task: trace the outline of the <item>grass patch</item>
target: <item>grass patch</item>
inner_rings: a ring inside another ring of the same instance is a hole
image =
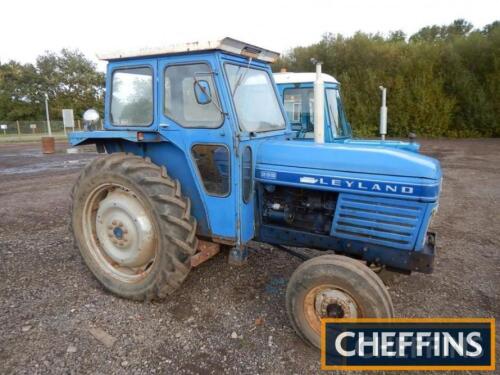
[[[45,133],[44,135],[38,134],[27,134],[25,135],[0,135],[0,144],[5,143],[30,143],[41,142],[42,136],[47,136]],[[56,141],[67,140],[67,136],[63,133],[53,133],[52,135]]]

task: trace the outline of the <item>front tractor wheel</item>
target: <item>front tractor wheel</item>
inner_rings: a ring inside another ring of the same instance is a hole
[[[85,262],[98,280],[110,291],[120,296],[136,300],[147,300],[164,297],[179,287],[189,273],[191,266],[191,256],[196,252],[196,220],[190,216],[190,201],[182,196],[179,182],[171,179],[167,174],[165,168],[155,165],[148,159],[122,153],[117,153],[96,159],[83,170],[72,191],[72,205],[71,220],[75,241]]]
[[[394,316],[393,307],[391,299],[385,287],[379,277],[365,265],[358,261],[344,256],[334,255],[323,255],[309,260],[301,264],[292,275],[287,287],[286,296],[286,307],[292,325],[300,337],[308,343],[320,348],[321,324],[321,318],[389,318]]]

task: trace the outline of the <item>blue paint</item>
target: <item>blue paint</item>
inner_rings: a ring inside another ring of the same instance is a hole
[[[375,178],[369,177],[370,179],[355,177],[342,177],[338,175],[328,175],[324,174],[320,175],[308,173],[300,173],[300,169],[296,169],[295,173],[281,170],[279,166],[273,169],[256,169],[256,179],[260,181],[274,184],[308,188],[318,188],[325,190],[344,192],[351,192],[355,191],[361,194],[388,196],[426,201],[435,201],[439,194],[439,182],[433,182],[426,184],[404,183],[392,181],[393,177],[389,176],[382,180],[380,175]]]
[[[407,250],[414,249],[418,233],[428,205],[424,203],[404,200],[362,196],[355,194],[340,194],[330,234],[339,238],[362,241],[384,246]]]
[[[327,143],[320,145],[305,141],[287,141],[270,139],[259,147],[257,163],[263,168],[273,166],[293,166],[299,168],[352,173],[370,175],[380,175],[400,177],[418,178],[428,180],[440,181],[441,175],[441,169],[438,161],[429,157],[404,150],[397,149],[346,144]]]
[[[114,60],[108,64],[105,102],[104,131],[73,132],[69,136],[70,144],[77,145],[96,143],[103,145],[108,153],[127,152],[151,159],[153,163],[166,167],[168,174],[181,183],[183,195],[190,198],[192,215],[198,220],[198,235],[223,240],[237,246],[252,240],[256,240],[272,243],[331,249],[403,269],[415,269],[412,253],[420,253],[430,257],[432,252],[425,239],[431,215],[437,206],[441,181],[441,168],[436,160],[416,153],[419,146],[397,141],[389,142],[358,140],[337,137],[331,133],[326,144],[318,145],[308,140],[293,140],[294,133],[288,120],[285,129],[256,133],[241,131],[224,66],[231,63],[263,70],[272,78],[270,67],[264,62],[247,58],[218,51],[159,56],[150,58]],[[163,110],[165,81],[164,72],[168,66],[202,62],[210,67],[214,84],[212,95],[217,95],[222,114],[220,126],[215,128],[187,128],[165,115]],[[265,185],[279,185],[332,192],[338,195],[330,233],[318,234],[271,226],[262,224],[262,194],[258,192]],[[153,70],[153,120],[150,126],[114,126],[110,120],[111,77],[116,68],[148,66]],[[207,193],[192,155],[192,147],[199,144],[219,145],[230,151],[228,159],[225,153],[215,153],[214,158],[216,167],[220,173],[230,179],[229,193],[223,197]],[[244,175],[247,181],[249,167],[253,178],[251,193],[247,201],[243,196]],[[250,148],[252,158],[243,165],[242,156],[246,148]],[[279,100],[281,110],[286,119],[285,109]],[[279,96],[278,88],[274,85],[275,95]],[[325,87],[339,87],[327,83]],[[388,216],[390,220],[380,221]]]
[[[116,238],[121,239],[122,239],[123,235],[123,231],[120,227],[116,227],[113,229],[113,233]]]
[[[73,132],[68,135],[69,142],[73,146],[81,145],[103,141],[116,140],[122,140],[139,143],[161,142],[166,140],[158,133],[149,131],[143,132],[133,129],[135,130],[118,130],[96,131],[87,131]],[[142,133],[143,137],[142,141],[138,136],[138,133]]]

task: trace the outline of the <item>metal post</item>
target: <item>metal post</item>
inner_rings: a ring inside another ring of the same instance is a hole
[[[49,95],[45,94],[45,101],[46,117],[47,121],[48,135],[51,136],[52,136],[51,126],[50,122],[49,111],[48,100],[48,96]]]
[[[387,117],[386,96],[386,88],[382,86],[379,87],[382,92],[382,104],[380,110],[380,132],[381,138],[384,142],[387,132]]]
[[[323,144],[324,142],[324,87],[322,73],[322,63],[315,61],[316,67],[316,79],[314,83],[314,139],[316,143]]]

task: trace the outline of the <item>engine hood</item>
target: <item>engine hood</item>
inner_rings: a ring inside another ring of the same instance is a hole
[[[435,159],[407,150],[395,148],[372,146],[365,144],[333,143],[317,144],[305,141],[290,140],[269,140],[261,143],[257,153],[257,163],[261,165],[290,167],[371,175],[406,177],[439,181],[441,177],[441,170],[439,162]]]
[[[427,202],[434,202],[438,200],[441,188],[441,169],[438,161],[411,151],[374,146],[328,143],[321,145],[305,141],[267,140],[262,142],[257,150],[255,176],[256,180],[265,184],[298,187],[338,192],[353,193]]]
[[[409,142],[397,140],[385,140],[363,139],[357,139],[347,138],[345,139],[334,140],[334,143],[372,147],[380,147],[401,149],[418,153],[420,148],[420,144],[413,142]]]

